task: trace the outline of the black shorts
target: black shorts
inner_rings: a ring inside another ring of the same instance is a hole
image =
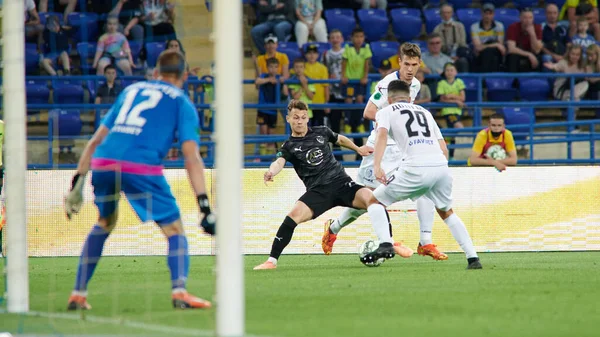
[[[357,83],[359,84],[349,84],[343,85],[341,86],[342,94],[343,94],[345,98],[355,98],[359,96],[365,96],[366,90],[366,85],[364,85]]]
[[[445,118],[447,124],[447,128],[454,128],[456,123],[460,122],[462,118],[462,115],[458,114],[450,114],[442,116]]]
[[[256,121],[257,125],[266,125],[273,130],[276,126],[277,118],[277,114],[268,114],[258,111],[257,114]]]
[[[325,212],[337,206],[351,207],[356,194],[360,188],[366,188],[350,179],[334,183],[325,186],[314,188],[305,192],[298,200],[301,201],[307,205],[313,212],[312,220],[318,217]]]

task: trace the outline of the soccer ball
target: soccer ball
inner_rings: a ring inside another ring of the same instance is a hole
[[[486,153],[486,156],[495,160],[501,160],[506,158],[507,156],[505,149],[502,146],[498,145],[493,145],[488,148],[488,149]]]
[[[381,258],[374,262],[370,263],[364,263],[362,260],[363,257],[368,254],[376,250],[379,246],[379,241],[377,240],[368,240],[362,244],[359,250],[359,255],[361,262],[362,263],[366,266],[371,267],[377,267],[381,265],[385,260],[385,258]]]

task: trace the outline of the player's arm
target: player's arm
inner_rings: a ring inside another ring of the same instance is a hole
[[[504,138],[506,146],[505,147],[507,155],[507,157],[499,161],[508,166],[516,166],[517,164],[518,159],[515,142],[511,132],[507,130],[505,133]]]
[[[374,150],[374,164],[373,169],[377,180],[384,184],[387,184],[387,179],[385,173],[381,167],[381,163],[386,146],[387,142],[388,134],[388,129],[384,127],[377,127],[377,133]]]
[[[181,146],[182,151],[185,162],[185,168],[188,174],[189,179],[191,184],[194,191],[197,196],[206,195],[205,179],[204,174],[205,167],[202,159],[199,154],[199,148],[197,142],[194,140],[189,140],[182,143]]]
[[[430,119],[434,122],[433,123],[434,134],[438,140],[441,149],[443,154],[446,158],[448,161],[449,159],[449,152],[444,138],[437,124],[433,118],[432,114]]]
[[[286,163],[286,159],[282,157],[279,157],[270,165],[268,170],[265,172],[264,176],[264,180],[265,184],[270,181],[273,181],[273,179],[284,167]]]
[[[363,146],[359,147],[350,139],[347,137],[343,135],[338,135],[338,140],[337,138],[336,144],[343,147],[354,151],[360,155],[363,156],[367,156],[371,154],[371,152],[367,146]]]

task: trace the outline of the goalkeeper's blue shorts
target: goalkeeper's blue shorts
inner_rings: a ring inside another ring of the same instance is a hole
[[[95,196],[95,203],[98,208],[100,217],[105,218],[117,211],[121,190],[125,194],[131,206],[143,222],[154,221],[159,225],[169,225],[180,218],[180,212],[175,199],[167,182],[162,172],[162,167],[123,162],[118,162],[111,160],[93,158],[92,163],[92,184]]]

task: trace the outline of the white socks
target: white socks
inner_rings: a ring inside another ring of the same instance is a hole
[[[478,257],[473,245],[473,243],[465,226],[461,219],[454,213],[446,219],[444,221],[448,226],[453,236],[460,246],[465,253],[467,258],[473,258]]]
[[[346,226],[350,224],[363,214],[367,212],[366,210],[357,209],[351,208],[345,208],[340,216],[330,225],[330,229],[333,234],[338,234],[341,229]]]
[[[277,261],[279,261],[277,259],[273,257],[269,257],[267,261],[268,262],[270,262],[274,264],[275,265],[277,265]]]
[[[378,238],[380,243],[393,243],[392,239],[390,234],[388,221],[385,210],[384,206],[380,204],[372,204],[367,209],[376,234]]]
[[[419,221],[420,227],[420,244],[423,245],[432,244],[432,234],[433,224],[435,213],[435,206],[433,202],[429,199],[425,197],[421,197],[417,199],[417,213]]]

